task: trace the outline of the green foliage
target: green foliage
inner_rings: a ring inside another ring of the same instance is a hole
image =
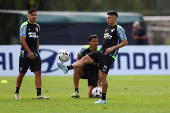
[[[108,11],[113,10],[123,12],[138,12],[144,15],[145,16],[150,15],[148,16],[155,15],[170,15],[170,6],[169,8],[170,1],[168,0],[0,0],[0,9],[19,10],[27,10],[31,8],[35,8],[39,11],[89,11],[87,12],[94,11]],[[13,14],[3,14],[0,13],[0,25],[1,23],[0,30],[1,36],[0,40],[0,44],[11,44],[10,40],[12,36],[18,37],[19,35],[17,31],[18,31],[18,21],[17,15],[13,16]],[[10,27],[5,25],[9,24],[10,22]],[[12,24],[13,27],[11,27]]]
[[[80,80],[79,88],[80,94],[80,98],[71,98],[71,95],[74,91],[72,76],[42,76],[42,93],[51,98],[48,100],[36,100],[36,92],[35,87],[34,76],[28,77],[27,75],[24,79],[20,91],[21,100],[15,100],[14,98],[15,86],[17,77],[0,77],[0,81],[3,80],[7,80],[9,83],[0,83],[0,104],[1,102],[0,111],[3,113],[15,113],[19,112],[30,113],[34,112],[35,113],[57,113],[55,112],[64,113],[106,113],[164,113],[170,113],[170,100],[169,102],[170,96],[170,81],[169,83],[170,76],[165,76],[161,75],[159,76],[108,76],[107,78],[109,86],[108,85],[107,100],[108,104],[95,104],[93,103],[99,99],[93,98],[88,98],[88,91],[87,80]]]
[[[56,11],[104,11],[113,10],[129,12],[134,12],[136,11],[143,12],[144,15],[147,14],[146,11],[149,11],[153,13],[149,15],[151,15],[155,14],[155,11],[159,9],[161,10],[165,10],[169,9],[169,5],[170,1],[164,0],[123,0],[0,0],[0,9],[4,9],[23,10],[27,10],[34,7],[35,8],[39,10]]]

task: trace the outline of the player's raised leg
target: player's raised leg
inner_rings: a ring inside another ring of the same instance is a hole
[[[88,55],[86,55],[86,56],[81,59],[82,60],[77,61],[71,65],[69,66],[64,65],[60,63],[57,63],[58,67],[65,73],[63,74],[67,74],[68,72],[68,70],[74,69],[82,67],[86,64],[90,64],[94,63],[94,60]]]
[[[86,64],[90,64],[94,63],[94,60],[88,55],[87,55],[80,60],[72,64],[73,69],[79,68],[84,66]]]
[[[57,65],[63,72],[65,74],[69,73],[68,72],[68,70],[67,66],[62,64],[63,63],[58,62]]]

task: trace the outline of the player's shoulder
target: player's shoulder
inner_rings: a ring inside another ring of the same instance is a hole
[[[117,26],[117,30],[124,30],[125,31],[122,26],[118,25]]]
[[[122,40],[126,39],[127,38],[125,34],[125,30],[119,25],[117,25],[117,36]]]
[[[40,28],[40,25],[36,23],[34,24]]]
[[[21,25],[20,29],[28,24],[27,20],[26,22],[25,22]]]
[[[89,48],[89,45],[84,45],[83,47],[82,45],[79,52],[83,53],[83,52]]]
[[[35,25],[40,26],[39,24],[35,22]]]
[[[101,48],[97,47],[96,51],[99,51],[100,49]]]
[[[90,45],[85,45],[80,48],[88,49]]]

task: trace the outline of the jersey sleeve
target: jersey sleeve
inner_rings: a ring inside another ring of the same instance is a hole
[[[39,33],[40,31],[40,27],[37,23],[37,25],[39,29]]]
[[[121,41],[122,40],[127,39],[125,32],[125,30],[120,26],[118,26],[117,29],[117,35]]]
[[[82,47],[81,46],[79,53],[78,51],[79,56],[81,56],[82,58],[83,54],[83,53],[85,49]]]
[[[40,27],[37,23],[39,30],[39,34],[40,32]],[[38,38],[40,38],[39,36]]]
[[[26,33],[27,25],[25,25],[21,27],[20,30],[20,38],[21,36],[26,37]]]

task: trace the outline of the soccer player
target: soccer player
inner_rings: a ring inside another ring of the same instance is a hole
[[[98,101],[94,103],[107,103],[106,100],[106,95],[108,86],[107,77],[109,70],[115,59],[119,49],[120,48],[127,45],[128,43],[125,33],[124,29],[121,26],[117,25],[117,20],[118,16],[117,12],[113,11],[111,11],[107,13],[107,22],[109,26],[105,31],[102,46],[100,50],[101,51],[95,51],[90,53],[84,57],[80,60],[76,62],[71,65],[67,66],[60,64],[62,63],[57,63],[58,67],[62,69],[62,70],[65,74],[68,73],[68,70],[73,69],[75,69],[83,66],[86,64],[99,63],[99,86],[101,83],[102,89],[102,98]]]
[[[79,80],[80,78],[84,79],[88,79],[88,85],[89,89],[88,94],[89,98],[93,98],[92,93],[93,88],[98,86],[98,68],[97,63],[92,63],[94,64],[87,64],[80,68],[78,68],[74,69],[74,73],[73,78],[75,91],[72,95],[72,97],[74,97],[79,98],[80,96],[79,97],[79,92],[78,88]],[[98,39],[97,35],[90,35],[89,40],[89,45],[83,46],[81,48],[77,56],[77,59],[75,60],[79,61],[80,59],[88,54],[93,51],[98,51],[101,49],[97,47],[98,45]]]
[[[49,97],[47,97],[41,94],[41,59],[39,53],[39,38],[40,26],[36,23],[35,22],[37,18],[37,11],[35,8],[31,8],[33,9],[28,10],[28,16],[27,14],[28,19],[29,20],[25,22],[21,25],[20,30],[20,35],[21,47],[19,61],[19,74],[17,78],[16,85],[15,99],[21,99],[20,95],[19,94],[19,90],[24,77],[29,67],[30,67],[32,73],[33,71],[35,75],[35,84],[37,91],[37,99],[49,99]]]

